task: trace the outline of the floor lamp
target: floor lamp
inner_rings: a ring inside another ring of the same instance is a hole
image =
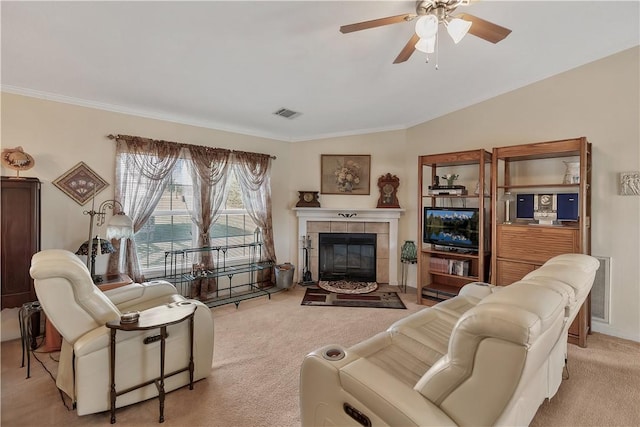
[[[133,237],[133,221],[123,211],[123,207],[121,203],[115,200],[107,200],[101,203],[97,211],[95,209],[95,195],[92,201],[92,207],[90,211],[84,211],[83,213],[90,216],[89,236],[87,241],[90,245],[87,249],[87,267],[91,272],[93,279],[94,275],[95,262],[93,233],[94,225],[94,218],[97,217],[96,224],[98,227],[104,224],[107,208],[113,210],[114,214],[107,225],[106,236],[107,240],[116,239],[129,238]],[[95,254],[99,250],[96,247]]]

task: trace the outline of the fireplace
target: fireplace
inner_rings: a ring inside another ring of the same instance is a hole
[[[319,280],[338,280],[376,282],[376,234],[368,233],[319,233]]]
[[[298,261],[301,268],[297,269],[298,279],[302,280],[302,268],[307,258],[313,280],[319,280],[319,234],[324,233],[363,233],[376,235],[375,266],[376,270],[375,281],[382,284],[398,285],[398,271],[399,258],[398,235],[398,225],[399,219],[404,210],[397,208],[373,209],[348,209],[320,208],[294,208],[298,221],[298,235],[299,241],[311,242],[311,249],[305,254],[301,244],[298,249]]]

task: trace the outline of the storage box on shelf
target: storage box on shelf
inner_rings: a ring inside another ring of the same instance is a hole
[[[494,148],[492,167],[493,240],[491,263],[491,283],[504,286],[519,280],[554,256],[566,253],[579,253],[590,254],[590,211],[591,145],[585,137],[571,139]],[[590,298],[587,298],[569,331],[570,341],[584,347],[590,326]]]
[[[420,156],[418,157],[419,199],[418,231],[421,236],[418,253],[417,300],[419,304],[431,304],[456,296],[461,287],[470,282],[487,280],[489,261],[489,220],[491,216],[490,194],[487,190],[490,176],[492,155],[484,149]],[[429,213],[437,214],[438,209],[449,208],[450,212],[442,212],[441,215],[462,214],[468,215],[473,220],[465,222],[465,229],[460,231],[455,222],[450,225],[455,232],[450,234],[444,219],[434,224],[426,215],[425,207],[429,209]],[[432,236],[436,226],[441,228],[443,239],[439,243]],[[458,175],[454,183],[445,182],[444,176]]]

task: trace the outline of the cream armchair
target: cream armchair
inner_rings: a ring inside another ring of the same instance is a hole
[[[157,281],[130,284],[104,293],[95,286],[88,270],[78,257],[66,250],[45,250],[33,255],[30,273],[34,280],[36,293],[48,319],[63,337],[56,385],[74,401],[79,416],[110,409],[109,390],[109,329],[104,325],[109,321],[119,319],[122,312],[136,310],[140,311],[157,306],[185,300],[168,281]],[[117,388],[121,390],[156,378],[160,371],[160,344],[157,340],[147,344],[143,343],[144,337],[158,335],[157,330],[118,333],[116,337],[117,353],[115,371]],[[209,308],[197,301],[191,301],[198,305],[195,313],[194,334],[194,380],[205,378],[211,372],[213,349],[213,322]],[[165,372],[172,372],[187,365],[189,358],[189,321],[167,327]],[[157,396],[158,392],[154,383],[118,397],[116,406],[121,407]],[[165,379],[165,388],[167,392],[181,387],[189,383],[188,371]]]

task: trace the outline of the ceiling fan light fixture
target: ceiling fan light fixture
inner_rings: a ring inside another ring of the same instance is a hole
[[[437,34],[438,28],[438,18],[432,14],[428,14],[420,17],[417,21],[415,27],[415,31],[418,36],[422,39],[428,39],[433,38]]]
[[[415,49],[421,52],[426,53],[434,53],[435,49],[436,40],[436,36],[434,35],[433,37],[426,39],[421,38],[415,45]]]
[[[445,21],[445,25],[449,34],[453,40],[457,44],[462,40],[469,30],[472,24],[471,22],[463,20],[464,19],[454,18],[449,21]]]

